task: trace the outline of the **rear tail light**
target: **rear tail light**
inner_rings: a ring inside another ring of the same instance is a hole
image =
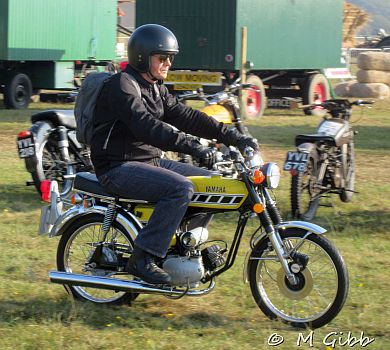
[[[19,140],[20,139],[23,139],[27,137],[30,137],[31,136],[31,132],[27,130],[19,132],[17,136]]]
[[[42,193],[42,200],[46,202],[50,202],[50,194],[51,184],[51,180],[43,180],[40,185],[41,195]]]

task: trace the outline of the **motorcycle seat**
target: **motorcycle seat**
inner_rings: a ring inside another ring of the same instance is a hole
[[[34,123],[38,121],[48,121],[52,122],[56,127],[61,125],[66,127],[70,129],[76,129],[76,122],[73,110],[47,110],[42,112],[35,114],[31,116],[31,122]]]
[[[301,144],[306,142],[313,143],[321,142],[326,143],[332,146],[336,146],[336,141],[334,137],[328,135],[320,134],[301,134],[296,136],[295,142],[295,146],[299,146]]]
[[[75,191],[78,191],[86,193],[95,195],[97,197],[105,197],[111,200],[115,200],[117,197],[111,193],[108,193],[100,184],[95,174],[88,172],[80,172],[76,174],[73,186]],[[134,200],[130,200],[127,198],[119,198],[119,200],[143,203],[149,203],[146,201]]]

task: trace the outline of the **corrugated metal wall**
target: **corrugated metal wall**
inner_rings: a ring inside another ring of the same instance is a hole
[[[0,39],[3,43],[7,40],[7,50],[0,50],[0,59],[17,60],[81,60],[90,59],[105,60],[115,58],[115,52],[117,12],[116,0],[7,0],[1,0],[2,3],[8,3],[8,13],[1,12],[0,17],[7,16],[7,36]],[[5,22],[4,17],[0,22]]]

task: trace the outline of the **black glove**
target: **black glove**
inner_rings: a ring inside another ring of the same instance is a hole
[[[255,152],[258,151],[259,151],[259,146],[257,140],[257,139],[250,137],[246,136],[242,136],[237,142],[237,146],[242,154],[246,147],[252,147]]]
[[[197,158],[198,158],[199,162],[199,166],[204,167],[211,170],[216,161],[216,152],[217,151],[212,148],[207,147],[203,146],[199,146],[199,147],[193,149],[192,155]]]

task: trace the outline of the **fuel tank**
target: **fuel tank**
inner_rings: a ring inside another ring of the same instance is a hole
[[[352,136],[352,132],[349,128],[349,123],[344,120],[336,118],[328,119],[321,122],[318,128],[318,134],[329,136],[333,137],[335,141],[336,147],[341,145],[349,142]]]
[[[218,122],[222,122],[226,124],[232,124],[233,122],[233,117],[229,110],[223,106],[216,104],[214,105],[210,105],[203,108],[200,110],[203,112],[217,120]]]
[[[219,209],[224,210],[235,210],[239,208],[246,199],[248,195],[247,188],[243,182],[235,179],[225,178],[220,175],[210,176],[211,177],[201,176],[196,176],[188,177],[192,182],[194,186],[194,194],[189,205],[190,207]],[[153,205],[143,204],[135,205],[134,212],[140,221],[144,223],[148,221],[154,209]]]

